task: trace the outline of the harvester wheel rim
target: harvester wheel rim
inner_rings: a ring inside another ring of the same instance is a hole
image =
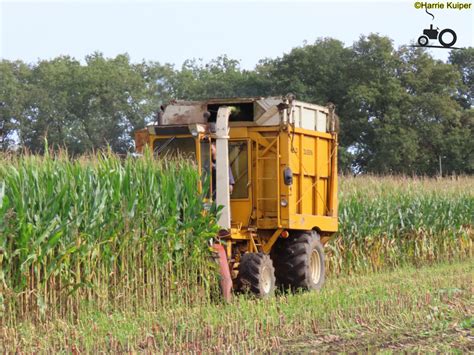
[[[310,258],[310,275],[312,282],[316,284],[320,281],[321,273],[321,263],[319,254],[317,250],[313,249]]]
[[[272,270],[266,266],[264,266],[262,270],[262,289],[265,294],[269,294],[271,292],[273,283],[272,280]]]

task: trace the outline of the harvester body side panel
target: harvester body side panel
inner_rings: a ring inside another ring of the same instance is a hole
[[[262,229],[284,229],[307,230],[316,229],[325,234],[337,232],[337,159],[336,150],[337,144],[336,135],[333,134],[298,128],[289,132],[281,130],[279,126],[271,127],[266,127],[233,127],[230,131],[231,141],[248,138],[250,142],[249,187],[250,185],[249,199],[231,199],[232,221],[234,225]],[[284,170],[288,167],[293,171],[293,185],[286,185],[283,178]]]
[[[332,233],[337,231],[337,174],[336,157],[337,145],[336,136],[331,134],[299,128],[296,128],[288,137],[288,149],[283,152],[289,156],[287,162],[293,173],[293,184],[289,186],[288,207],[289,221],[287,229],[307,230],[316,229],[323,233]]]

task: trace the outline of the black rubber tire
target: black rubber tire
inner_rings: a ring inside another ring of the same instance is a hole
[[[438,38],[439,41],[442,46],[448,48],[452,46],[456,43],[457,39],[457,35],[456,34],[453,30],[449,29],[444,29],[439,33]],[[452,38],[451,42],[447,43],[448,42],[444,42],[442,38],[445,33],[449,33],[451,34],[453,38]]]
[[[288,289],[295,290],[299,289],[308,290],[320,290],[325,281],[325,261],[323,245],[321,244],[319,235],[314,231],[294,232],[287,239],[279,239],[275,245],[271,253],[274,264],[277,283],[279,287],[286,290]],[[313,262],[317,262],[319,267],[319,272],[316,277],[312,272],[311,257],[315,252]]]
[[[260,298],[265,298],[271,296],[274,292],[276,283],[275,270],[270,256],[262,253],[245,253],[240,260],[238,277],[237,278],[237,288],[240,293],[251,293]]]

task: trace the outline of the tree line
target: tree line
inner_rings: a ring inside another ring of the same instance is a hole
[[[109,146],[119,154],[133,150],[133,132],[153,119],[161,104],[173,99],[195,100],[216,97],[284,95],[291,92],[300,100],[321,104],[334,103],[340,119],[340,144],[339,162],[341,171],[380,173],[436,175],[442,170],[444,174],[474,174],[474,130],[473,89],[474,48],[451,51],[447,62],[436,60],[424,49],[405,46],[395,48],[391,40],[383,36],[372,34],[361,38],[349,46],[333,38],[318,39],[315,43],[302,45],[277,58],[260,60],[253,70],[241,69],[239,61],[223,55],[206,63],[197,59],[187,60],[179,69],[169,64],[147,61],[133,64],[127,54],[106,58],[100,53],[93,53],[81,61],[65,56],[30,64],[19,61],[2,60],[0,64],[0,145],[5,151],[15,146],[42,153],[45,137],[50,146],[66,147],[73,156]]]

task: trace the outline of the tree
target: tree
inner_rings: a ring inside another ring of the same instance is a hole
[[[28,96],[28,79],[30,75],[30,70],[28,66],[20,61],[13,62],[2,60],[0,63],[0,81],[3,85],[0,85],[0,149],[8,149],[16,143],[18,130],[24,122],[22,119],[24,111],[27,109],[26,101]]]
[[[414,149],[413,134],[404,125],[404,118],[401,112],[405,96],[403,88],[397,75],[397,69],[400,64],[400,59],[397,55],[389,38],[372,34],[366,37],[362,36],[352,47],[351,59],[347,70],[351,74],[346,82],[347,92],[341,126],[345,144],[354,152],[354,159],[353,166],[358,171],[381,173],[391,173],[400,171],[401,162],[408,163],[413,159],[411,153]],[[405,135],[404,140],[399,135]]]
[[[41,61],[26,70],[27,74],[8,75],[10,83],[25,81],[16,92],[5,99],[5,107],[9,109],[10,122],[18,122],[14,128],[18,134],[21,145],[35,152],[41,152],[44,148],[44,140],[46,137],[51,147],[67,147],[71,154],[78,154],[95,149],[99,149],[111,146],[114,151],[124,153],[133,146],[132,135],[133,131],[144,126],[146,120],[150,118],[157,107],[153,98],[157,87],[150,76],[151,69],[145,64],[131,64],[128,55],[120,55],[113,59],[106,59],[99,52],[86,57],[86,65],[81,65],[79,61],[66,56],[47,61]],[[15,92],[5,86],[5,92]],[[16,96],[23,98],[17,103]],[[13,116],[11,107],[15,107]],[[2,68],[8,67],[5,63]],[[7,115],[6,108],[3,114]]]
[[[153,119],[160,106],[172,99],[200,100],[215,97],[279,96],[292,92],[298,99],[323,105],[333,102],[341,119],[339,164],[341,171],[438,175],[440,159],[444,173],[474,173],[474,112],[472,108],[474,48],[452,52],[447,63],[435,60],[423,49],[402,47],[397,50],[389,38],[375,34],[361,37],[349,47],[337,40],[329,38],[319,39],[312,44],[300,46],[278,58],[261,60],[254,70],[242,70],[239,62],[224,55],[205,63],[201,60],[188,60],[178,70],[169,64],[154,62],[131,63],[127,54],[119,55],[114,58],[105,58],[100,52],[87,56],[84,63],[65,56],[28,65],[21,62],[1,61],[0,66],[0,145],[5,149],[16,143],[37,152],[42,152],[45,137],[51,146],[67,147],[73,155],[109,146],[116,152],[123,153],[133,149],[132,133]]]
[[[116,152],[124,153],[132,148],[131,136],[133,131],[144,126],[146,119],[152,115],[157,108],[153,106],[152,94],[143,75],[144,65],[135,66],[131,64],[128,55],[120,55],[113,59],[105,59],[101,53],[96,53],[86,57],[86,65],[82,69],[80,88],[80,94],[73,104],[75,117],[77,117],[80,129],[84,134],[85,146],[96,149],[103,148],[108,145]]]
[[[333,102],[337,105],[343,103],[343,99],[347,92],[346,87],[346,81],[348,77],[347,66],[350,59],[350,49],[344,47],[343,42],[330,38],[319,39],[313,44],[295,48],[291,52],[273,60],[265,60],[260,62],[256,69],[260,75],[264,75],[272,95],[284,95],[290,92],[295,94],[298,99],[321,103]]]
[[[455,50],[451,51],[449,58],[449,63],[453,64],[459,71],[463,80],[464,87],[460,86],[459,89],[459,99],[461,103],[465,109],[470,109],[474,104],[473,100],[474,100],[474,47],[470,47],[459,51]]]
[[[224,55],[216,58],[208,63],[204,63],[200,60],[193,59],[185,61],[180,70],[176,71],[170,80],[172,96],[180,99],[197,100],[211,98],[255,96],[264,95],[264,91],[258,89],[258,76],[254,71],[241,70],[239,61],[231,59]]]
[[[36,152],[43,150],[45,137],[53,146],[72,147],[78,137],[77,132],[72,130],[74,119],[70,112],[70,99],[75,93],[75,79],[78,75],[81,63],[68,57],[59,57],[50,61],[42,61],[30,68],[30,73],[27,86],[28,94],[23,104],[24,109],[20,120],[21,124],[18,128],[19,135],[22,145]]]
[[[456,68],[451,65],[435,60],[423,50],[403,47],[399,53],[404,63],[399,70],[399,75],[408,95],[405,106],[404,115],[407,119],[407,124],[417,132],[418,138],[418,158],[413,170],[420,173],[432,175],[439,173],[439,162],[441,158],[444,173],[459,172],[469,172],[464,163],[466,157],[465,152],[469,150],[470,142],[469,135],[469,126],[463,127],[463,120],[466,121],[464,109],[457,99],[457,93],[462,84],[461,77]]]

